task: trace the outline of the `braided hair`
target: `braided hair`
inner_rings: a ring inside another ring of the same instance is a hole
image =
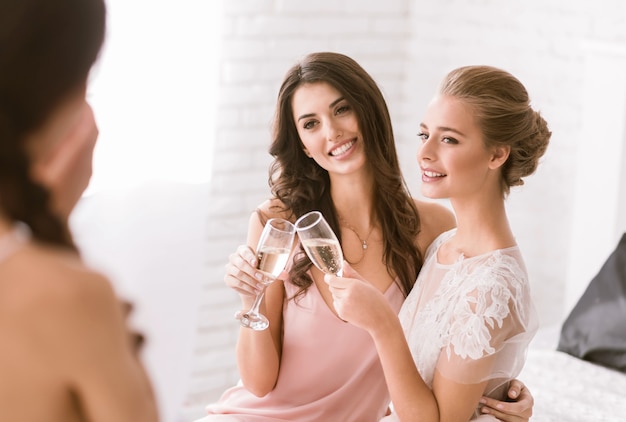
[[[30,163],[25,144],[28,136],[42,126],[59,105],[86,83],[90,69],[96,60],[104,40],[105,28],[105,6],[103,0],[3,0],[0,4],[0,213],[6,218],[24,223],[29,227],[34,238],[45,243],[76,249],[66,223],[52,211],[50,194],[46,188],[32,179],[30,175]]]

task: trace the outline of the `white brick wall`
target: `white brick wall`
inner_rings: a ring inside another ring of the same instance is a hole
[[[419,118],[436,85],[447,70],[465,64],[490,64],[510,70],[526,84],[536,105],[550,123],[554,135],[549,151],[536,176],[529,178],[525,186],[513,191],[508,203],[510,217],[519,242],[525,254],[542,320],[546,324],[559,322],[564,315],[563,298],[574,188],[572,183],[577,145],[580,140],[582,68],[581,42],[586,39],[626,43],[626,4],[620,0],[581,1],[529,0],[524,2],[476,0],[354,0],[339,2],[332,0],[231,0],[223,2],[223,38],[220,74],[220,86],[208,237],[210,251],[207,264],[212,275],[204,287],[203,305],[198,324],[198,335],[187,405],[180,419],[186,422],[201,415],[205,404],[218,398],[220,393],[237,380],[234,349],[238,327],[231,317],[240,304],[237,296],[223,285],[223,270],[229,254],[244,241],[248,216],[255,206],[268,196],[267,175],[270,126],[277,90],[284,74],[297,58],[311,51],[332,50],[350,55],[365,67],[379,83],[388,100],[395,126],[403,170],[414,194],[419,193],[415,161]]]

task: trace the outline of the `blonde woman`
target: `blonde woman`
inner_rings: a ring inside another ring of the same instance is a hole
[[[390,307],[367,275],[359,275],[360,269],[348,266],[343,278],[327,275],[334,306],[339,316],[370,334],[378,352],[394,407],[394,413],[383,420],[456,422],[478,419],[495,420],[496,410],[482,406],[481,396],[504,400],[510,381],[518,375],[524,362],[526,349],[537,328],[537,320],[530,296],[528,278],[523,258],[507,219],[504,202],[512,186],[521,185],[524,178],[534,172],[547,147],[551,134],[544,119],[532,108],[525,87],[508,72],[488,66],[470,66],[454,70],[446,76],[420,124],[418,162],[422,172],[422,193],[430,199],[449,198],[457,218],[457,227],[438,235],[425,252],[424,263],[415,285],[403,305],[399,315]]]

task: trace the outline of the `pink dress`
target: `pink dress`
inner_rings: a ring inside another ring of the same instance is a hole
[[[296,302],[289,300],[284,304],[284,337],[281,366],[276,386],[273,391],[261,398],[255,396],[240,385],[228,389],[217,402],[206,407],[209,415],[196,422],[223,421],[327,421],[358,422],[377,421],[385,414],[390,400],[382,369],[373,341],[367,332],[341,320],[328,308],[314,282],[305,295]],[[384,295],[397,312],[401,307],[404,297],[396,284],[392,283]],[[286,297],[292,297],[296,291],[296,287],[285,281]]]

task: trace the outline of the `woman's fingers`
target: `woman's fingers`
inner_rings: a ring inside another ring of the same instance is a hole
[[[229,256],[229,261],[225,268],[225,275],[224,280],[225,284],[240,294],[249,295],[255,295],[261,291],[264,287],[261,281],[261,274],[256,268],[256,257],[250,248],[245,245],[241,245],[237,251]]]
[[[517,395],[517,401],[513,402],[505,402],[487,397],[482,397],[481,402],[484,406],[481,408],[482,413],[494,415],[497,418],[502,421],[513,422],[524,422],[529,420],[532,415],[534,400],[528,389],[521,384],[519,393],[513,395]],[[519,390],[513,389],[517,392]]]

